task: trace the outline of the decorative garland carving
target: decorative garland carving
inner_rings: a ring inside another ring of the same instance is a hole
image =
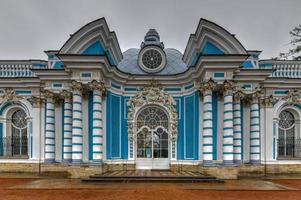
[[[176,110],[174,106],[175,104],[174,100],[173,99],[168,93],[164,92],[162,88],[158,85],[153,82],[149,86],[144,88],[140,91],[128,101],[127,105],[129,106],[128,117],[128,131],[129,139],[132,140],[136,140],[135,119],[138,111],[142,108],[147,105],[158,105],[164,108],[165,108],[168,113],[170,118],[169,124],[169,129],[168,131],[170,136],[173,141],[176,140],[178,131],[177,129],[178,123],[178,115]]]
[[[7,102],[10,102],[15,103],[22,99],[22,97],[17,94],[14,89],[10,88],[6,88],[4,89],[4,93],[0,98],[0,104]]]
[[[284,100],[289,104],[300,104],[301,102],[301,89],[293,89],[295,90],[290,90],[287,95],[288,96],[286,96],[282,99]]]

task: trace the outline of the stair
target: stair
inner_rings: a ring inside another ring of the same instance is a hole
[[[110,172],[103,174],[98,174],[90,176],[86,179],[82,179],[83,182],[89,182],[93,183],[102,182],[224,182],[224,181],[215,177],[211,176],[207,176],[197,172],[181,172],[161,171],[140,170],[136,171],[120,171]]]

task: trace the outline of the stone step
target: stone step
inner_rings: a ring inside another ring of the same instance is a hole
[[[138,172],[133,171],[131,172],[124,171],[120,171],[118,172],[112,172],[105,174],[99,174],[93,175],[86,179],[82,179],[83,182],[138,182],[223,182],[223,180],[217,178],[212,176],[208,176],[201,174],[197,172],[192,172],[188,173],[188,172],[175,173],[169,172],[165,174],[159,174],[156,172],[147,173],[145,174],[140,171]]]
[[[224,182],[223,180],[214,178],[201,177],[201,178],[196,177],[190,178],[192,177],[99,177],[97,178],[92,178],[82,179],[83,182],[128,182],[220,182],[220,183]]]

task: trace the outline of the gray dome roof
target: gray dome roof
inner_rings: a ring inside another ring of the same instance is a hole
[[[166,48],[168,49],[164,49],[166,56],[167,61],[166,65],[163,69],[163,70],[157,73],[151,74],[154,75],[172,75],[181,73],[187,70],[187,65],[183,62],[182,57],[183,57],[182,53],[175,49],[171,48]],[[144,74],[148,74],[148,73],[142,70],[138,64],[138,56],[140,49],[136,48],[132,48],[123,52],[123,57],[122,61],[118,63],[117,68],[122,71],[126,73],[143,75]]]

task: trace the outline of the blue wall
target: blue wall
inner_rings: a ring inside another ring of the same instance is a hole
[[[107,121],[106,154],[107,159],[128,159],[128,146],[127,123],[127,107],[126,102],[129,98],[109,92],[108,90],[106,100],[107,98],[107,105],[106,110],[107,115],[106,117]]]
[[[191,63],[192,66],[196,65],[198,60],[201,57],[199,56],[206,55],[222,55],[225,53],[222,50],[212,43],[208,41],[206,41],[201,50],[199,51],[201,52],[196,52],[193,57]]]
[[[216,92],[213,92],[212,99],[212,107],[213,113],[212,111],[213,123],[213,160],[216,160],[217,158],[217,135],[218,119],[218,97]]]
[[[190,95],[179,97],[175,97],[176,105],[176,109],[178,112],[178,129],[177,152],[177,158],[181,160],[198,160],[199,156],[199,94],[200,93],[196,92]],[[115,94],[109,91],[106,98],[106,110],[107,126],[106,149],[107,159],[128,159],[128,146],[127,123],[127,114],[128,108],[126,104],[129,98],[121,95]]]
[[[179,120],[178,121],[178,129],[177,150],[177,159],[182,160],[198,160],[199,155],[198,151],[199,147],[199,96],[198,92],[193,93],[193,94],[181,97],[175,97],[176,104],[176,108],[178,113]]]
[[[98,40],[97,42],[95,42],[89,46],[89,47],[84,50],[82,54],[87,55],[91,54],[94,55],[92,54],[97,55],[104,55],[105,53],[105,51],[102,45]]]
[[[93,160],[93,92],[90,92],[88,98],[88,124],[89,146],[88,144],[89,152],[89,156],[88,154],[89,160]]]
[[[116,65],[116,62],[115,62],[111,52],[106,50],[103,46],[99,41],[97,41],[93,43],[85,49],[82,53],[84,55],[101,55],[106,56],[108,60],[111,65]]]
[[[205,54],[209,54],[220,55],[225,53],[215,45],[212,43],[208,41],[207,41],[203,47],[201,51],[202,54],[207,55]]]

